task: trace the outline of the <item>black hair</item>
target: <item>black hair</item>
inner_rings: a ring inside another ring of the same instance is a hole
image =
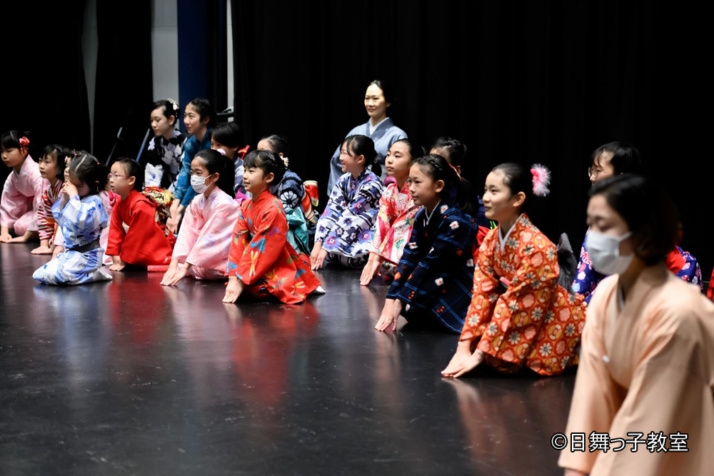
[[[456,171],[442,156],[434,154],[429,154],[412,161],[412,165],[418,165],[421,171],[430,177],[434,182],[440,180],[444,182],[444,187],[440,196],[441,200],[451,205],[456,205],[465,213],[475,216],[473,212],[478,210],[478,205],[472,202],[472,197]]]
[[[382,92],[386,102],[393,106],[395,99],[394,91],[389,82],[383,80],[375,79],[368,84],[367,88],[372,85],[375,85],[380,88]]]
[[[20,138],[26,137],[29,141],[31,138],[31,134],[29,131],[21,132],[17,130],[12,130],[2,134],[0,138],[0,142],[3,148],[8,149],[16,148],[21,149]]]
[[[116,163],[122,164],[122,165],[128,177],[135,177],[134,190],[141,192],[144,187],[144,167],[135,160],[128,158],[123,157],[118,159],[113,162]]]
[[[377,160],[377,153],[372,139],[363,135],[354,135],[346,137],[343,141],[341,145],[347,145],[349,151],[356,156],[364,155],[365,159],[365,168],[370,167],[371,165],[371,170],[375,175],[380,176],[381,174],[381,166]]]
[[[64,175],[66,164],[66,159],[74,156],[73,152],[63,146],[55,144],[45,146],[42,153],[42,157],[48,156],[48,155],[56,157],[56,161],[57,171],[56,178],[62,181],[64,180]]]
[[[179,120],[180,110],[178,103],[174,102],[171,100],[160,100],[153,103],[152,107],[152,111],[156,109],[161,108],[164,115],[167,119],[174,117],[175,119],[175,123]]]
[[[643,163],[638,149],[626,142],[618,141],[614,141],[603,145],[594,150],[591,155],[590,166],[597,164],[600,165],[599,161],[602,153],[609,152],[613,155],[610,161],[615,175],[624,174],[642,174],[644,171]]]
[[[275,185],[280,183],[286,171],[286,167],[282,158],[276,152],[265,150],[253,150],[247,154],[244,160],[244,165],[246,169],[251,168],[261,168],[265,174],[274,173],[274,178],[271,185]]]
[[[393,145],[399,142],[406,144],[408,148],[412,164],[414,160],[425,155],[427,153],[422,146],[415,143],[415,141],[407,138],[403,138],[396,141],[391,145]]]
[[[209,119],[206,127],[211,128],[215,125],[217,117],[215,110],[208,99],[204,98],[193,98],[188,104],[193,106],[196,110],[202,121],[205,117]]]
[[[631,232],[636,255],[642,259],[646,265],[650,266],[664,260],[676,244],[680,225],[678,212],[674,203],[663,187],[650,179],[640,176],[628,174],[618,174],[594,183],[590,191],[590,196],[603,195],[609,206],[623,218]]]
[[[203,165],[212,176],[215,172],[219,174],[219,178],[216,186],[229,195],[234,196],[233,188],[235,181],[234,165],[232,161],[216,150],[204,149],[197,153],[193,159],[200,159]]]
[[[240,128],[238,124],[234,122],[227,122],[216,125],[212,133],[212,139],[216,142],[230,148],[239,147],[240,145],[240,138],[239,134]]]
[[[92,195],[99,193],[107,188],[109,170],[105,165],[101,163],[92,155],[85,151],[80,151],[71,159],[69,171],[70,175],[81,182],[86,183],[89,188],[89,194]]]
[[[440,136],[432,146],[432,149],[441,148],[448,150],[449,154],[449,158],[447,160],[454,166],[461,166],[467,153],[467,147],[459,140],[444,136]]]
[[[290,146],[289,142],[286,137],[276,134],[272,134],[261,138],[261,141],[265,140],[270,144],[272,151],[281,154],[285,157],[290,157]]]
[[[532,168],[519,163],[504,163],[498,165],[491,170],[491,172],[501,171],[505,177],[503,179],[504,185],[508,187],[512,196],[522,192],[525,194],[525,201],[521,207],[521,211],[525,211],[529,207],[532,202],[531,197],[536,196],[533,191],[534,185]],[[546,187],[545,194],[549,193]]]

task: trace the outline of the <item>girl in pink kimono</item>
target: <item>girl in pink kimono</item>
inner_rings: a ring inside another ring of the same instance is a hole
[[[424,149],[408,139],[400,139],[392,144],[388,152],[385,163],[387,174],[395,180],[385,190],[380,200],[380,206],[371,249],[369,253],[369,259],[363,270],[360,281],[361,285],[366,286],[382,270],[388,273],[398,264],[406,245],[409,241],[415,217],[420,207],[415,205],[410,195],[408,179],[412,161],[424,155]]]
[[[1,154],[3,163],[12,170],[5,182],[0,201],[0,242],[8,243],[15,242],[27,242],[37,235],[38,226],[36,213],[40,205],[43,191],[50,184],[41,177],[38,165],[29,154],[29,147],[30,143],[27,132],[23,135],[14,130],[3,134],[0,140],[2,145]],[[15,237],[11,237],[10,230],[14,231]]]
[[[198,195],[190,203],[173,252],[171,264],[160,284],[169,286],[174,285],[184,277],[190,275],[197,279],[226,279],[225,272],[227,267],[233,228],[238,218],[240,206],[233,198],[233,163],[215,150],[203,150],[196,154],[191,163],[191,185]]]

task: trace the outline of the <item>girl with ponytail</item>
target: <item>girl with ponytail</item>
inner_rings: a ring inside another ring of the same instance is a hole
[[[320,269],[325,263],[335,263],[345,267],[362,268],[367,262],[374,232],[373,227],[379,211],[379,203],[383,190],[383,184],[379,177],[381,169],[377,159],[374,143],[369,137],[362,135],[348,136],[343,142],[340,157],[343,173],[332,190],[326,209],[318,221],[315,242],[310,258],[313,270]]]
[[[487,177],[483,200],[487,218],[498,222],[498,227],[489,232],[479,249],[473,281],[473,295],[456,353],[442,373],[445,377],[458,377],[473,369],[485,361],[499,370],[515,371],[525,367],[542,375],[556,375],[575,362],[576,350],[585,321],[583,298],[569,295],[557,282],[559,274],[556,246],[531,223],[525,211],[533,196],[540,197],[549,194],[550,171],[542,165],[535,165],[529,169],[520,164],[506,163],[495,167]]]

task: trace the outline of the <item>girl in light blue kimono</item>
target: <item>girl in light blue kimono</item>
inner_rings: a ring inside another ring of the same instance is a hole
[[[387,116],[387,108],[391,106],[394,99],[393,91],[385,81],[375,80],[369,84],[365,95],[364,104],[369,117],[369,121],[352,129],[346,136],[363,135],[372,139],[377,155],[377,160],[380,165],[385,163],[385,159],[392,144],[400,139],[407,138],[407,134],[401,129],[394,125],[393,121]],[[343,174],[340,159],[340,145],[331,158],[331,168],[327,191],[329,196],[334,186]]]
[[[340,158],[344,174],[340,177],[331,194],[325,210],[318,222],[314,246],[311,254],[312,270],[320,269],[325,263],[333,263],[352,268],[363,268],[368,259],[380,202],[384,187],[379,177],[382,168],[376,161],[376,154],[373,141],[364,135],[348,136],[342,144]]]
[[[99,193],[106,189],[109,170],[94,157],[86,152],[79,152],[71,161],[65,172],[65,184],[60,199],[56,201],[52,207],[53,217],[62,231],[64,251],[33,273],[33,279],[49,285],[73,285],[113,279],[111,274],[102,267],[103,249],[100,245],[100,237],[103,228],[108,227],[109,217]]]

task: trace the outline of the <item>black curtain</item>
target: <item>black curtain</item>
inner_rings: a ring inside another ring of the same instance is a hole
[[[98,49],[94,123],[94,153],[100,161],[106,161],[115,143],[117,142],[114,158],[121,156],[136,157],[145,134],[149,126],[149,118],[152,102],[151,23],[151,3],[140,0],[129,0],[121,2],[108,2],[99,0],[97,4]],[[123,128],[120,141],[115,140],[119,127]]]
[[[685,232],[683,246],[698,257],[709,274],[714,258],[705,233],[709,228],[696,206],[709,200],[706,191],[711,175],[695,173],[708,162],[701,159],[708,131],[690,112],[695,104],[708,113],[710,75],[703,59],[710,56],[703,21],[689,11],[673,11],[670,5],[654,2],[531,2],[415,1],[411,0],[347,2],[316,1],[287,3],[271,0],[233,2],[236,110],[247,141],[254,146],[260,137],[272,132],[287,135],[294,148],[291,166],[304,179],[318,179],[324,201],[330,156],[349,129],[368,120],[363,107],[363,94],[370,79],[389,79],[397,89],[397,100],[388,112],[396,124],[427,147],[441,134],[462,139],[470,149],[464,174],[480,188],[493,165],[508,161],[546,164],[553,172],[552,194],[539,205],[534,220],[552,239],[565,230],[576,247],[582,242],[589,184],[586,171],[591,150],[611,140],[625,140],[639,147],[653,176],[667,185],[680,209]]]
[[[54,143],[81,148],[89,148],[90,142],[89,117],[81,47],[84,1],[52,2],[5,2],[1,8],[3,23],[0,33],[1,42],[4,46],[2,56],[2,112],[0,116],[0,133],[15,129],[32,132],[30,154],[37,160],[45,144]],[[10,170],[0,164],[0,183],[3,183]]]

